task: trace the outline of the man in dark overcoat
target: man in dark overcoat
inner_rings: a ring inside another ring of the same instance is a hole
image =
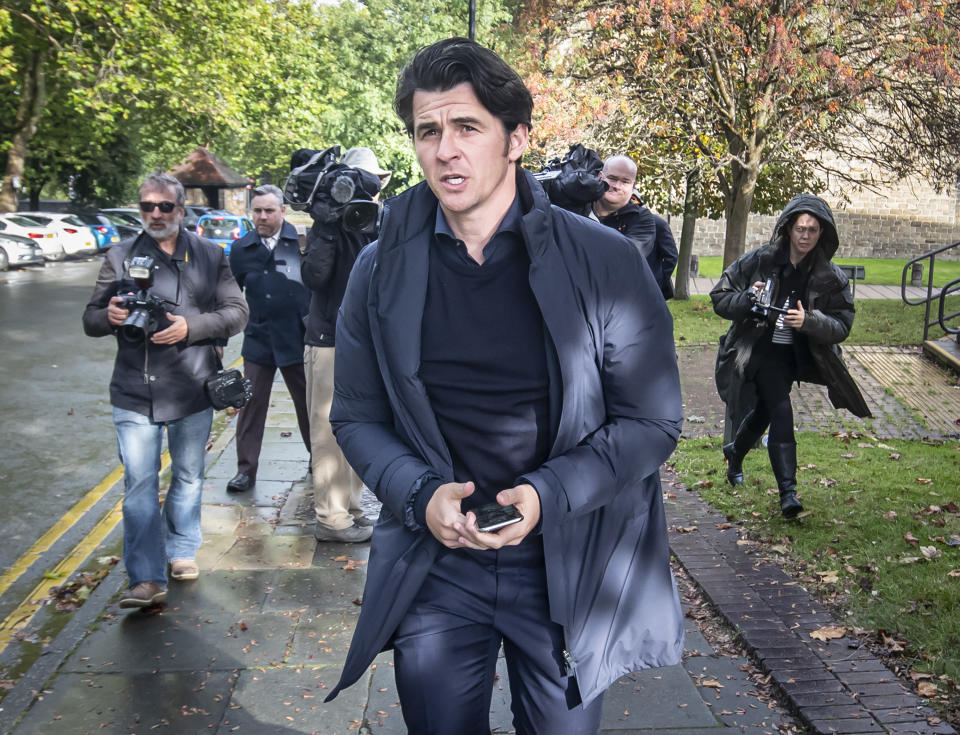
[[[452,38],[421,49],[400,75],[394,105],[410,134],[425,181],[388,201],[378,241],[362,251],[351,273],[338,322],[331,424],[348,461],[383,504],[372,537],[363,605],[341,678],[330,697],[357,680],[381,649],[392,647],[401,708],[409,733],[489,735],[489,711],[499,649],[505,652],[516,733],[597,733],[604,689],[633,669],[678,663],[683,649],[683,622],[671,573],[658,469],[672,452],[682,423],[681,398],[670,316],[641,254],[624,235],[552,205],[538,182],[517,165],[528,144],[533,99],[517,74],[494,53],[467,39]],[[521,519],[496,531],[480,531],[476,511],[491,504],[518,510]]]
[[[229,492],[245,492],[255,485],[273,379],[279,368],[293,401],[300,433],[309,453],[310,435],[303,356],[305,321],[309,305],[309,293],[301,278],[301,255],[296,227],[284,220],[285,207],[281,190],[277,186],[265,185],[253,190],[251,205],[256,229],[238,240],[232,247],[229,258],[231,269],[245,296],[250,309],[250,318],[245,329],[242,350],[245,376],[252,381],[253,397],[239,412],[236,425],[237,473],[226,485]]]

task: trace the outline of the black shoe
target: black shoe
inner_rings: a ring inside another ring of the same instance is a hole
[[[227,483],[226,490],[233,493],[249,491],[255,484],[255,480],[246,474],[241,472],[239,472]]]

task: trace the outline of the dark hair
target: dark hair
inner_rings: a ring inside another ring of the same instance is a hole
[[[404,123],[409,134],[413,135],[413,97],[416,90],[432,92],[446,91],[462,83],[469,83],[482,106],[502,122],[508,134],[521,124],[531,127],[532,97],[519,75],[502,59],[492,51],[468,39],[457,37],[443,40],[420,49],[399,74],[393,108]]]

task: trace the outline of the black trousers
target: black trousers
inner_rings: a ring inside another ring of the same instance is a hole
[[[397,631],[394,640],[395,674],[403,716],[410,735],[490,735],[489,715],[498,653],[502,643],[508,671],[514,726],[518,735],[595,735],[599,730],[602,696],[583,708],[574,681],[562,675],[563,629],[549,619],[545,570],[540,543],[485,552],[442,551]]]
[[[746,378],[754,384],[758,397],[758,402],[753,412],[748,418],[747,430],[754,436],[758,436],[769,426],[770,441],[780,443],[789,443],[794,441],[793,415],[790,393],[793,384],[797,379],[798,373],[793,345],[780,345],[767,342],[757,344],[758,349],[751,358]]]
[[[264,428],[275,374],[278,368],[273,365],[264,365],[244,360],[244,374],[253,383],[253,396],[249,403],[239,410],[236,429],[237,454],[238,460],[237,467],[238,471],[256,479],[264,432]],[[293,400],[300,433],[308,452],[310,448],[309,413],[306,402],[306,384],[303,362],[293,365],[281,367],[279,369]]]

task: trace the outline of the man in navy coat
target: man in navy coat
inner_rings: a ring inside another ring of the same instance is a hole
[[[247,234],[233,245],[229,259],[234,276],[243,290],[250,309],[250,318],[245,329],[242,350],[245,376],[253,382],[253,397],[239,412],[236,430],[237,456],[237,473],[227,484],[228,492],[243,492],[251,489],[255,483],[266,418],[274,376],[278,367],[293,400],[301,436],[308,451],[310,447],[309,413],[306,402],[306,387],[303,361],[305,322],[309,304],[309,292],[301,280],[301,257],[298,234],[294,226],[284,220],[285,207],[281,190],[277,186],[265,185],[254,190],[251,203],[256,231]]]
[[[517,165],[528,144],[533,99],[517,74],[494,53],[467,39],[452,38],[421,49],[400,75],[394,106],[409,132],[426,181],[387,201],[379,239],[360,253],[349,279],[337,326],[332,427],[348,461],[383,504],[372,537],[363,605],[340,681],[329,696],[358,680],[381,649],[392,646],[399,699],[408,731],[416,735],[489,735],[490,702],[501,645],[507,664],[515,729],[519,735],[593,735],[599,728],[603,692],[612,682],[635,669],[678,663],[683,647],[683,621],[669,566],[669,552],[658,470],[676,444],[683,415],[670,314],[637,247],[617,231],[551,205],[541,185]],[[490,504],[515,506],[523,519],[498,531],[480,531],[477,508]]]

